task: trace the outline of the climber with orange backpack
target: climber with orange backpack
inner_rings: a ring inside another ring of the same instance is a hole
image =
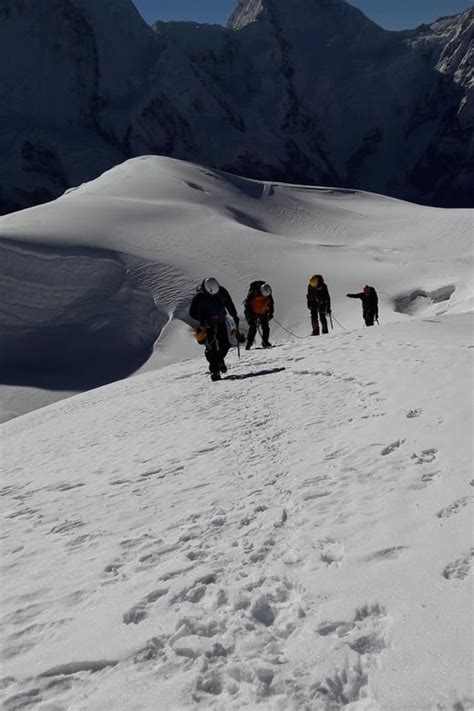
[[[247,337],[246,350],[250,350],[254,341],[258,328],[261,327],[262,345],[263,349],[271,347],[269,340],[270,330],[269,321],[273,318],[274,308],[274,303],[271,286],[263,280],[258,280],[251,283],[247,296],[244,302],[245,315],[249,328]]]
[[[311,313],[312,331],[312,335],[316,336],[320,334],[319,321],[321,321],[322,333],[327,335],[328,329],[327,316],[331,317],[331,301],[327,285],[321,275],[313,275],[309,282],[307,293],[307,306]]]

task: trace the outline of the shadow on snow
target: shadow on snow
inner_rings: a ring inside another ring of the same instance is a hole
[[[257,371],[255,372],[250,372],[238,375],[234,375],[226,376],[223,380],[239,380],[257,377],[275,374],[286,370],[286,368],[284,367],[277,368]]]

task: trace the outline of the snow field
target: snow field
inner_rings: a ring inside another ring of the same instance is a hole
[[[5,711],[179,710],[188,709],[287,711],[463,711],[472,708],[472,404],[472,212],[435,210],[365,193],[251,181],[168,158],[148,156],[128,161],[52,203],[1,218],[0,315],[5,372],[22,357],[23,368],[3,377],[4,420],[98,383],[84,382],[93,366],[102,377],[121,359],[122,375],[138,369],[138,375],[56,403],[5,423],[0,431],[4,482],[0,498],[5,524],[2,533],[2,692]],[[273,285],[278,323],[302,337],[310,331],[304,293],[312,273],[326,276],[339,326],[329,336],[295,341],[273,320],[271,339],[277,348],[229,354],[227,378],[211,386],[201,348],[194,342],[187,312],[196,285],[206,276],[215,275],[240,306],[251,280],[264,277]],[[362,330],[360,305],[344,296],[372,283],[380,294],[381,327]],[[75,342],[83,350],[78,363],[67,359]],[[61,382],[50,375],[62,363]]]
[[[347,292],[359,291],[366,282],[375,285],[381,298],[381,323],[440,313],[461,313],[472,309],[472,213],[467,210],[445,210],[422,207],[368,193],[253,181],[164,157],[146,156],[125,162],[91,182],[77,188],[51,203],[0,218],[0,322],[2,335],[2,364],[18,369],[2,379],[3,421],[64,396],[142,369],[147,370],[201,355],[189,329],[188,307],[196,286],[205,276],[214,275],[229,290],[239,310],[251,280],[263,277],[273,285],[277,320],[297,335],[307,335],[310,323],[305,298],[309,276],[322,272],[329,286],[336,318],[349,330],[362,325],[360,305],[345,298]],[[64,375],[60,383],[51,376],[60,361]],[[92,362],[97,375],[88,383]],[[73,362],[79,341],[81,358]],[[81,362],[89,363],[82,373]]]
[[[232,351],[226,380],[209,386],[204,359],[180,363],[77,396],[12,421],[2,426],[3,459],[10,476],[0,498],[8,524],[3,537],[3,708],[12,709],[221,709],[391,711],[451,711],[472,708],[472,537],[470,507],[472,496],[472,408],[465,391],[472,387],[472,315],[466,314],[422,319],[300,342],[283,342],[271,350],[254,350],[239,361]]]

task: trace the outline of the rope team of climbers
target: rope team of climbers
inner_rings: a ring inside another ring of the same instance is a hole
[[[227,372],[225,358],[231,346],[227,326],[227,314],[234,321],[235,327],[230,333],[236,340],[240,356],[240,345],[245,343],[245,350],[251,350],[258,332],[261,338],[263,348],[271,348],[270,338],[270,323],[272,319],[283,330],[294,337],[304,339],[310,337],[296,335],[273,318],[275,306],[271,285],[261,279],[251,282],[247,296],[244,302],[244,313],[248,328],[247,336],[239,330],[240,320],[236,308],[228,291],[212,276],[203,280],[199,286],[190,306],[189,314],[199,325],[196,329],[196,338],[199,344],[205,345],[205,355],[208,362],[211,380],[216,381],[221,379],[221,374]],[[322,275],[317,274],[310,278],[307,291],[307,306],[311,315],[312,336],[329,333],[328,318],[333,329],[333,317],[329,291]],[[347,294],[347,298],[361,299],[363,318],[366,326],[373,326],[378,319],[378,296],[374,287],[365,284],[361,293]],[[347,330],[335,317],[334,320],[343,330]]]

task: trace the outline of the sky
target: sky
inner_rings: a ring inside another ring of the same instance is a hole
[[[387,29],[409,29],[434,20],[441,16],[455,14],[464,10],[473,4],[468,0],[352,0],[351,4],[357,6],[370,18]],[[237,4],[237,0],[133,0],[136,6],[148,23],[157,20],[189,20],[204,23],[214,23],[225,24],[229,16]]]

